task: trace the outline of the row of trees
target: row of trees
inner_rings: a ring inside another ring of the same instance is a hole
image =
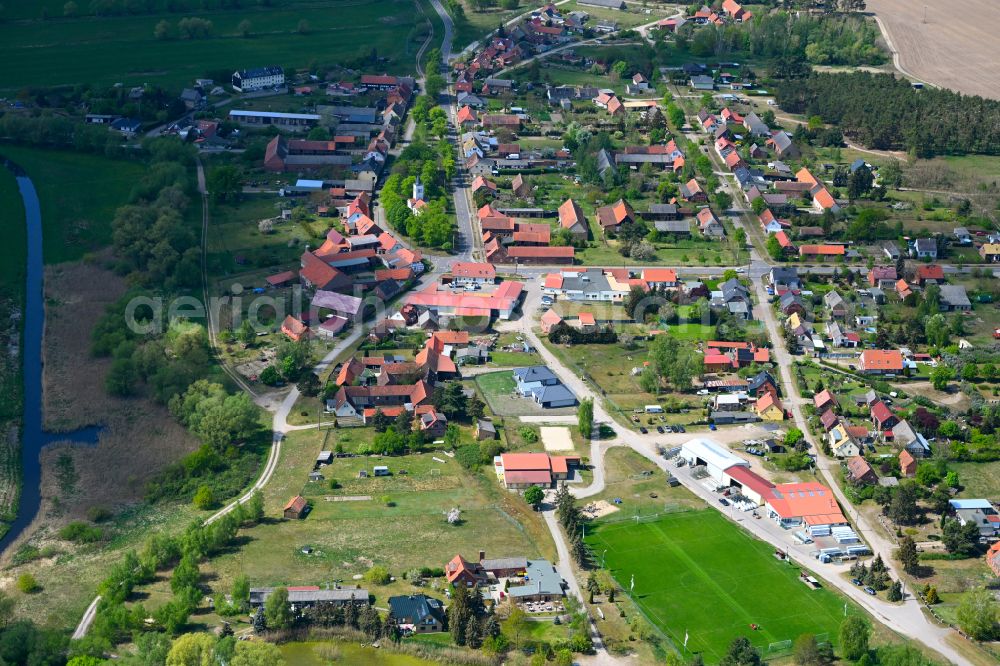
[[[154,37],[158,40],[165,40],[177,38],[188,40],[195,39],[206,39],[214,35],[214,26],[211,20],[195,17],[186,17],[179,20],[175,28],[166,20],[159,21],[154,28]],[[245,30],[249,33],[249,27]]]
[[[1000,102],[975,96],[965,96],[946,89],[924,89],[917,92],[906,79],[897,79],[890,74],[875,74],[864,72],[814,74],[803,80],[791,82],[777,82],[773,88],[779,105],[788,112],[820,117],[827,122],[839,126],[843,132],[867,146],[878,149],[900,149],[910,151],[919,157],[930,157],[934,155],[975,153],[995,155],[1000,153]]]
[[[329,628],[340,627],[363,632],[370,640],[384,639],[397,644],[402,637],[395,619],[390,611],[383,619],[377,610],[370,604],[353,602],[345,604],[321,603],[298,612],[290,605],[287,587],[278,587],[273,590],[266,599],[263,607],[258,609],[252,617],[254,631],[259,634],[269,631],[289,629],[297,625],[306,625]]]
[[[559,521],[566,533],[569,541],[570,554],[580,567],[587,567],[590,563],[589,554],[582,540],[585,521],[584,517],[575,500],[565,484],[560,484],[555,497],[556,514]]]
[[[109,157],[122,157],[124,153],[120,136],[110,132],[106,127],[84,124],[62,116],[39,115],[34,117],[18,114],[7,114],[0,117],[0,137],[13,143],[37,146],[65,148],[69,147],[79,152],[102,154]]]
[[[199,562],[220,552],[231,545],[241,527],[257,524],[264,516],[263,497],[256,492],[249,501],[210,525],[203,526],[200,522],[191,523],[182,535],[153,534],[148,538],[141,551],[129,550],[111,569],[98,588],[101,599],[94,622],[87,637],[76,644],[78,653],[99,657],[117,644],[131,640],[146,632],[164,632],[177,636],[187,625],[188,619],[203,597],[200,585]],[[125,603],[138,585],[151,582],[158,572],[173,568],[170,585],[173,596],[171,600],[154,611],[149,611],[141,603],[126,608]],[[234,590],[234,603],[241,604],[248,599],[249,589],[244,578]],[[152,616],[154,623],[146,622]]]
[[[125,315],[132,300],[139,296],[165,301],[201,284],[199,240],[184,217],[192,184],[189,168],[193,163],[191,149],[174,141],[158,140],[143,143],[152,164],[130,193],[130,203],[119,208],[112,222],[113,240],[118,272],[127,273],[138,287],[110,307],[92,332],[92,353],[113,358],[106,380],[107,391],[118,396],[144,395],[169,406],[174,416],[202,441],[203,447],[169,466],[148,484],[146,499],[194,497],[199,508],[213,507],[217,499],[239,491],[252,476],[259,461],[256,435],[260,433],[258,411],[246,394],[230,395],[220,384],[204,381],[212,363],[206,327],[180,317],[164,322],[164,313],[141,305],[131,314],[138,324],[148,325],[149,333],[139,333],[129,328]],[[288,344],[279,349],[282,368],[294,380],[308,359],[308,348]]]

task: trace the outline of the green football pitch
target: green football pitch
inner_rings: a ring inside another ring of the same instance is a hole
[[[811,633],[835,642],[845,611],[845,599],[824,588],[813,590],[798,580],[800,569],[773,558],[774,547],[754,539],[715,510],[707,509],[673,514],[652,522],[598,523],[588,530],[586,541],[597,561],[602,561],[626,592],[634,576],[634,599],[649,618],[681,649],[686,632],[689,636],[687,653],[701,653],[706,662],[717,663],[734,637],[745,636],[766,654],[770,645]]]

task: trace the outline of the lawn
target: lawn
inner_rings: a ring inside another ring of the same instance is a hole
[[[673,11],[673,7],[659,7],[655,5],[648,8],[638,8],[634,5],[629,5],[626,11],[596,7],[588,5],[580,5],[574,0],[558,6],[563,15],[575,11],[585,11],[591,16],[587,26],[592,27],[602,20],[613,20],[618,24],[620,29],[627,29],[653,22],[664,16],[668,15]],[[623,47],[609,47],[614,53],[614,59],[631,59],[627,57],[635,51],[634,47],[621,46]]]
[[[205,75],[220,76],[237,68],[276,64],[290,69],[307,67],[314,62],[324,65],[352,63],[374,52],[384,61],[368,63],[373,71],[411,72],[426,24],[411,0],[389,0],[375,4],[353,0],[287,0],[270,7],[252,6],[234,10],[198,11],[194,15],[211,21],[214,27],[209,38],[189,40],[156,40],[153,28],[164,19],[174,28],[180,19],[191,14],[162,14],[5,22],[0,25],[0,59],[7,64],[0,80],[0,90],[15,91],[27,86],[76,85],[82,83],[110,85],[120,82],[128,86],[149,84],[178,89]],[[243,38],[236,27],[245,19],[252,23],[252,36]],[[308,32],[299,34],[300,20],[308,23]]]
[[[515,394],[516,384],[510,369],[493,373],[478,375],[476,381],[485,401],[495,415],[508,417],[524,415],[562,415],[575,413],[575,408],[544,409],[533,401],[530,397],[522,397]]]
[[[606,475],[606,485],[603,492],[587,499],[587,503],[602,500],[610,501],[620,499],[619,511],[597,521],[618,522],[625,516],[647,515],[663,511],[675,511],[679,509],[699,509],[704,507],[704,502],[682,486],[670,487],[666,482],[666,474],[647,458],[627,447],[616,447],[608,450],[605,455]],[[596,554],[599,558],[602,552],[597,550]]]
[[[712,509],[672,514],[655,522],[596,525],[586,539],[593,552],[607,551],[607,567],[626,590],[635,577],[635,599],[644,612],[680,646],[689,634],[688,650],[701,654],[710,664],[718,661],[733,638],[745,635],[756,646],[766,651],[769,644],[793,639],[806,632],[836,641],[838,628],[844,613],[844,600],[826,589],[811,590],[798,581],[799,568],[778,563],[772,556],[772,546],[753,539]],[[751,631],[751,622],[760,625],[760,631]]]
[[[114,160],[99,156],[72,152],[4,145],[0,149],[0,154],[20,165],[32,179],[40,199],[44,237],[44,259],[46,263],[57,263],[79,259],[86,253],[110,244],[112,231],[111,221],[118,206],[126,202],[136,181],[145,172],[145,166],[135,161]],[[16,245],[18,254],[23,254],[23,245]],[[23,228],[23,213],[18,224]]]
[[[596,344],[556,345],[544,340],[547,347],[569,367],[596,387],[608,403],[606,407],[619,411],[623,421],[628,421],[631,428],[639,425],[630,421],[632,410],[651,404],[663,404],[673,398],[685,403],[690,411],[662,414],[658,423],[688,424],[701,418],[702,400],[689,393],[664,392],[654,395],[642,389],[638,376],[631,373],[633,369],[642,367],[643,362],[650,359],[646,342],[637,339],[629,350],[620,344],[608,345]],[[649,419],[643,417],[644,423]]]
[[[963,487],[963,496],[971,498],[995,498],[1000,496],[1000,462],[979,463],[975,462],[949,462],[949,467],[958,473]]]
[[[234,577],[243,571],[254,585],[324,584],[339,579],[349,582],[374,563],[386,566],[400,581],[372,591],[383,605],[389,594],[415,591],[402,578],[403,573],[415,567],[441,567],[458,552],[473,557],[482,549],[497,557],[512,555],[554,558],[554,547],[542,521],[518,496],[502,491],[489,471],[480,475],[462,468],[456,460],[439,452],[396,457],[362,457],[338,459],[322,469],[326,481],[311,483],[306,479],[319,450],[332,450],[345,432],[356,434],[358,429],[291,432],[283,444],[281,459],[272,479],[264,491],[268,515],[276,518],[246,532],[247,540],[239,550],[221,556],[204,566],[216,594],[228,591]],[[305,519],[296,521],[277,519],[289,498],[301,493],[313,502],[313,509]],[[462,510],[462,524],[448,525],[444,513],[455,506]],[[372,466],[388,465],[393,476],[372,478]],[[347,501],[345,497],[368,496],[371,500]],[[331,490],[329,480],[336,479],[341,487]],[[369,478],[358,478],[361,469],[368,471]],[[304,545],[314,549],[308,555],[301,552]],[[383,498],[388,497],[394,506],[387,506]]]
[[[512,333],[503,333],[498,336],[497,342],[490,353],[489,365],[501,368],[511,368],[528,366],[540,363],[542,358],[535,352],[528,353],[521,351],[503,351],[504,347],[524,343],[523,336]]]

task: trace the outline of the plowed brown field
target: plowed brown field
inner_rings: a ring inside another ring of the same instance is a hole
[[[875,14],[888,38],[897,69],[911,78],[967,94],[1000,99],[1000,57],[997,53],[996,29],[1000,22],[1000,2],[996,0],[966,0],[960,3],[942,0],[868,0],[867,8]]]

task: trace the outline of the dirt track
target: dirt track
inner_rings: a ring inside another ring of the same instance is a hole
[[[883,33],[887,33],[897,69],[912,78],[967,94],[1000,99],[1000,70],[997,66],[994,30],[1000,23],[1000,3],[995,0],[967,0],[958,7],[954,3],[938,1],[915,2],[911,0],[868,0],[867,7],[879,19]]]

